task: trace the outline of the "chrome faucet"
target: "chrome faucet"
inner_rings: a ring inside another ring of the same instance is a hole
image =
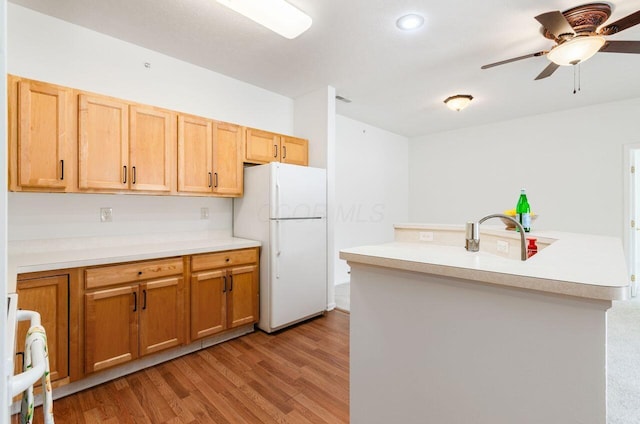
[[[505,218],[514,222],[519,230],[521,239],[521,260],[524,261],[527,259],[527,251],[526,247],[524,229],[520,223],[512,217],[502,214],[491,214],[482,218],[477,222],[466,222],[466,241],[465,246],[466,250],[473,252],[479,251],[480,240],[479,229],[480,224],[491,218]]]

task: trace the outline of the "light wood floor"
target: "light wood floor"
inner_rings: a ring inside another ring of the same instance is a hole
[[[247,423],[336,424],[349,422],[349,315],[339,311],[332,311],[323,316],[272,335],[259,331],[156,366],[55,401],[54,412],[56,424],[73,423],[149,423],[153,424],[212,423]],[[37,407],[34,423],[42,423],[41,409]]]

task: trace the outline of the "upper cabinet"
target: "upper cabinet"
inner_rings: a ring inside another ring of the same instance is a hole
[[[74,108],[72,90],[57,86],[33,81],[23,81],[9,76],[8,84],[9,92],[10,173],[9,178],[10,190],[53,191],[66,191],[72,187],[73,163],[74,126],[71,112]]]
[[[243,192],[243,170],[242,163],[243,153],[242,134],[241,127],[236,125],[213,121],[209,119],[185,115],[179,115],[178,120],[178,191],[188,193],[212,193],[224,196],[241,196]]]
[[[193,116],[74,89],[8,75],[9,145],[9,191],[168,194],[200,196],[238,197],[243,195],[243,163],[262,164],[275,161],[306,166],[308,162],[308,140]]]
[[[257,164],[263,164],[276,161],[280,162],[306,166],[308,165],[308,140],[304,139],[287,136],[251,128],[246,128],[245,145],[245,162]]]
[[[280,136],[281,144],[281,162],[304,166],[308,166],[308,140],[289,136]]]
[[[175,126],[176,114],[168,111],[146,106],[132,105],[129,109],[129,127],[130,189],[141,191],[162,191],[167,192],[172,190],[174,176],[172,172],[175,166],[174,148],[176,141],[176,131]]]
[[[81,94],[79,99],[78,174],[78,185],[81,190],[91,189],[98,190],[123,190],[128,188],[128,160],[129,156],[128,105],[119,100]]]
[[[172,188],[173,147],[175,142],[175,114],[151,107],[129,104],[119,100],[106,97],[80,94],[78,102],[79,149],[78,160],[78,186],[80,190],[97,191],[129,190],[169,192]]]

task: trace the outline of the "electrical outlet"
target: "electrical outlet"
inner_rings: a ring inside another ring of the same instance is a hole
[[[509,242],[501,240],[497,240],[497,252],[508,253],[509,253]]]
[[[205,207],[202,207],[201,210],[200,218],[204,220],[209,218],[209,208]]]
[[[433,232],[420,232],[419,235],[419,240],[422,241],[433,241],[434,237],[434,236]]]
[[[103,222],[112,222],[112,218],[113,218],[112,212],[113,212],[111,207],[103,207],[105,208],[100,208],[100,221]]]

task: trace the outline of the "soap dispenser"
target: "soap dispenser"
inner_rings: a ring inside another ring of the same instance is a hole
[[[536,254],[538,252],[538,248],[536,243],[537,239],[535,238],[527,238],[528,242],[527,251],[527,258],[529,258]]]

